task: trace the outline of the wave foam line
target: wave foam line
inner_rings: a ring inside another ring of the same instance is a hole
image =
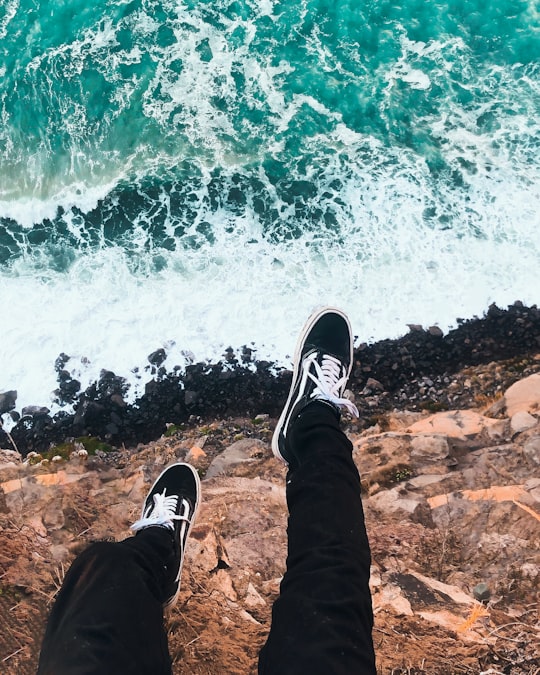
[[[79,257],[67,273],[26,274],[23,260],[0,283],[0,306],[9,308],[9,319],[5,321],[0,354],[1,374],[0,389],[16,388],[19,392],[18,406],[32,403],[47,404],[56,383],[53,361],[63,351],[81,364],[74,374],[84,384],[96,378],[103,367],[127,378],[134,385],[133,396],[140,381],[132,371],[134,367],[145,368],[147,355],[160,346],[168,351],[167,367],[186,364],[185,352],[191,352],[196,360],[220,358],[226,346],[256,345],[258,357],[288,363],[294,344],[294,337],[314,306],[333,303],[349,312],[355,333],[362,342],[403,335],[407,323],[439,324],[444,330],[455,325],[456,318],[480,315],[492,301],[504,307],[518,298],[530,305],[538,301],[538,251],[515,242],[478,240],[471,236],[458,239],[440,232],[410,241],[410,232],[399,232],[399,227],[387,235],[397,237],[398,248],[378,247],[374,241],[366,257],[361,233],[349,238],[345,246],[316,246],[305,237],[279,247],[241,235],[235,240],[217,237],[216,244],[195,251],[160,252],[167,263],[159,274],[133,273],[132,263],[121,249],[112,248]]]

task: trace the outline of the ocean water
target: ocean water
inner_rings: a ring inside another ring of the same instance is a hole
[[[72,357],[66,366],[86,384],[104,367],[127,377],[135,387],[149,352],[165,346],[168,366],[221,356],[224,348],[255,344],[258,356],[287,363],[303,320],[315,305],[334,303],[348,311],[359,341],[403,335],[407,323],[437,324],[446,332],[459,318],[482,314],[493,301],[503,306],[517,299],[530,304],[540,301],[540,22],[538,4],[529,0],[382,1],[276,0],[0,0],[0,390],[18,389],[18,407],[30,403],[48,404],[55,385],[54,361],[61,351]]]

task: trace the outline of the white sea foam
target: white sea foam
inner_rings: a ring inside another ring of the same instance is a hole
[[[19,0],[7,0],[4,5],[2,18],[1,16],[0,21],[0,39],[5,38],[7,32],[7,28],[9,24],[15,16],[19,7]]]
[[[225,347],[255,343],[258,357],[288,362],[299,327],[314,306],[329,303],[343,307],[349,314],[360,341],[403,335],[409,322],[440,325],[446,331],[457,318],[481,314],[492,301],[504,306],[518,298],[529,304],[538,301],[539,276],[536,216],[540,195],[526,192],[520,185],[506,184],[507,191],[485,197],[485,178],[479,177],[476,195],[461,206],[461,217],[476,220],[485,231],[482,239],[472,233],[423,226],[423,210],[430,200],[429,187],[418,170],[413,178],[406,171],[381,177],[373,173],[351,178],[340,195],[354,215],[342,224],[340,245],[332,234],[324,241],[315,232],[278,246],[263,239],[255,219],[236,219],[234,237],[229,236],[223,212],[215,214],[211,224],[216,243],[195,250],[159,253],[168,263],[160,273],[131,272],[132,265],[121,250],[112,248],[80,257],[67,274],[26,269],[24,260],[17,262],[10,274],[1,276],[0,304],[4,309],[1,361],[1,389],[18,388],[18,407],[30,403],[47,403],[56,384],[53,363],[62,350],[72,357],[67,367],[86,384],[104,367],[141,384],[131,369],[147,365],[146,356],[161,345],[168,351],[167,366],[184,365],[183,351],[191,351],[196,359],[219,358]]]
[[[33,196],[19,196],[14,199],[0,199],[0,216],[5,218],[12,219],[27,229],[48,219],[53,221],[60,207],[69,213],[73,206],[85,213],[96,208],[98,202],[107,196],[117,184],[118,178],[112,178],[100,185],[87,184],[80,182],[58,186],[58,191],[45,198],[41,198]]]

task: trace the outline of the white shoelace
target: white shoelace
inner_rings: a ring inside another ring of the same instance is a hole
[[[317,360],[317,352],[305,357],[303,364],[303,379],[308,377],[314,382],[316,386],[311,395],[312,399],[321,399],[326,400],[341,409],[346,409],[352,416],[359,417],[358,409],[352,401],[342,397],[342,392],[346,386],[347,378],[347,374],[340,361],[336,358],[330,355],[324,354],[320,365]],[[316,374],[311,373],[311,366],[314,367]]]
[[[172,495],[166,496],[164,489],[163,493],[157,493],[153,495],[154,506],[149,510],[148,514],[134,523],[131,527],[132,531],[137,531],[146,527],[159,525],[166,526],[172,529],[174,528],[174,521],[184,521],[189,523],[188,512],[189,514],[189,504],[186,500],[182,500],[182,513],[177,515],[176,512],[178,501],[178,495]]]

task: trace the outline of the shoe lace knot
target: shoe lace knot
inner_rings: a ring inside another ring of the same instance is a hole
[[[304,363],[307,375],[316,385],[310,396],[315,399],[322,399],[330,402],[339,409],[346,409],[352,416],[359,417],[359,413],[357,408],[353,402],[342,396],[348,379],[346,370],[341,362],[337,358],[327,354],[323,354],[319,364],[317,352],[312,355],[308,356]],[[313,366],[315,373],[311,371],[311,366]]]
[[[189,522],[189,518],[185,514],[189,514],[189,504],[184,498],[182,501],[182,510],[183,514],[177,514],[178,501],[179,495],[166,495],[166,489],[161,493],[157,493],[153,495],[153,505],[149,505],[145,512],[144,516],[131,525],[131,530],[136,531],[147,527],[159,525],[168,527],[174,529],[174,521],[182,521]]]

